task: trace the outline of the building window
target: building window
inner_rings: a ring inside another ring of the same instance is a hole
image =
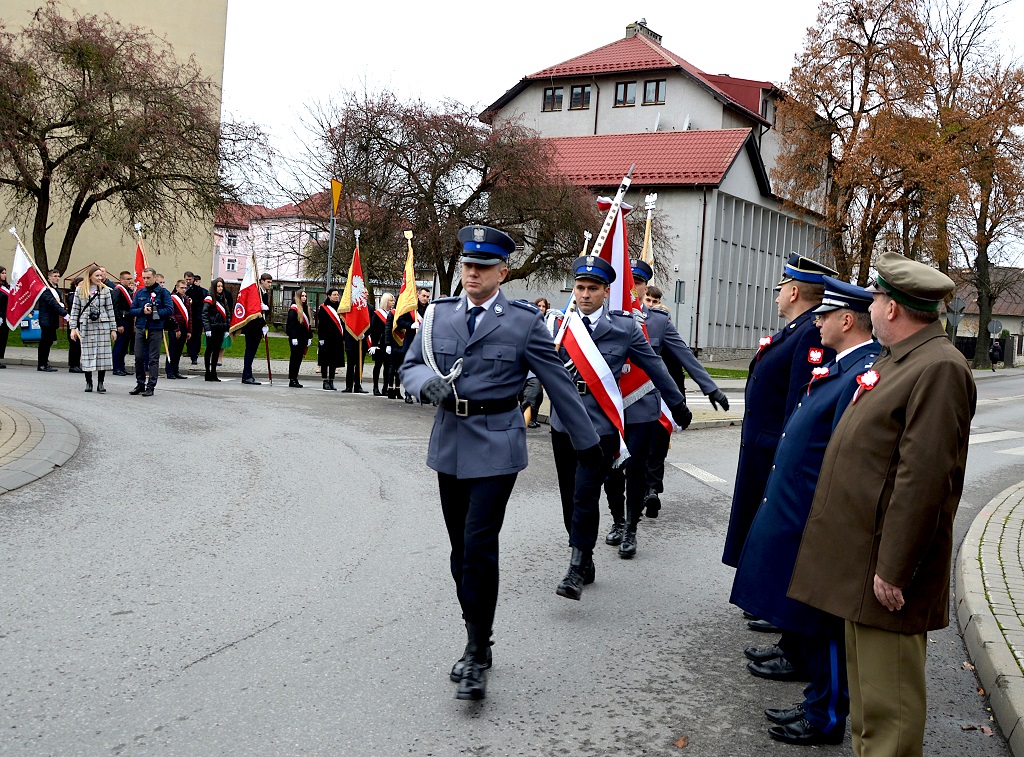
[[[621,82],[616,84],[615,107],[627,107],[635,105],[636,87],[636,81],[631,82]]]
[[[228,234],[227,239],[227,247],[237,247],[238,239],[237,234]]]
[[[270,243],[272,240],[272,232],[268,229],[265,233],[265,242]]]
[[[542,110],[546,112],[559,111],[562,109],[563,92],[563,87],[549,87],[544,89],[543,106]]]
[[[652,104],[665,104],[666,82],[665,78],[658,80],[653,80],[645,81],[643,102],[645,105]]]
[[[591,85],[575,85],[571,87],[570,110],[581,109],[589,109],[591,92]]]
[[[237,271],[237,259],[233,258],[228,258],[226,261],[226,271],[233,272]]]

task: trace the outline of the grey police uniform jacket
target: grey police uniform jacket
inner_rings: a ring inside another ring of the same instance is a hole
[[[643,312],[647,318],[646,324],[648,336],[655,352],[662,356],[666,351],[681,365],[689,376],[696,382],[702,393],[707,395],[719,388],[686,344],[669,317],[668,313],[662,310],[644,307]]]
[[[667,402],[672,406],[685,401],[660,357],[655,353],[632,315],[620,311],[610,312],[604,307],[592,327],[592,338],[618,382],[624,362],[628,359],[648,373],[655,385],[664,390]],[[626,409],[626,422],[635,423],[656,420],[660,414],[660,395],[654,390]],[[592,394],[588,392],[582,399],[597,432],[602,435],[617,434],[616,430]],[[554,408],[551,413],[550,424],[555,431],[565,432],[565,425]],[[562,355],[567,361],[568,357],[563,348]]]
[[[441,372],[448,373],[457,359],[462,358],[462,371],[454,386],[461,400],[490,401],[517,397],[525,382],[528,371],[532,370],[540,379],[551,400],[567,420],[575,449],[584,449],[598,445],[599,439],[575,386],[555,350],[551,336],[543,325],[538,308],[528,303],[510,303],[500,290],[490,309],[479,315],[473,335],[469,336],[466,297],[452,297],[435,301],[431,336],[434,357]],[[516,473],[527,466],[526,430],[523,414],[517,404],[511,410],[492,414],[461,417],[438,406],[429,443],[427,464],[432,470],[466,479]],[[422,359],[422,328],[417,331],[400,370],[401,382],[409,393],[419,397],[423,385],[437,375]]]

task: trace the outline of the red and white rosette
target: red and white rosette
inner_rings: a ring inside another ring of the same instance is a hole
[[[758,350],[756,354],[755,359],[760,359],[761,354],[767,347],[771,345],[772,341],[772,336],[768,335],[761,338],[758,343]]]
[[[807,390],[808,396],[810,393],[811,387],[814,381],[825,377],[830,374],[830,368],[822,366],[813,369],[810,381],[809,381]]]
[[[876,386],[880,378],[878,372],[872,369],[856,377],[858,388],[853,396],[852,404],[855,404],[862,392],[870,391]]]

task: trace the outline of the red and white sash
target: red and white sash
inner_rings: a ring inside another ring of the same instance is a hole
[[[171,297],[173,302],[177,307],[180,313],[184,316],[186,327],[189,325],[189,314],[188,310],[185,306],[183,300],[176,294],[172,294]]]
[[[574,366],[603,411],[618,432],[620,441],[618,454],[613,463],[613,467],[620,467],[629,457],[629,452],[624,439],[624,413],[622,397],[614,375],[582,321],[578,311],[573,311],[568,320],[561,343],[573,361]]]
[[[374,311],[377,316],[382,322],[386,323],[388,315],[388,311],[380,308],[379,308]]]
[[[215,304],[217,308],[227,322],[227,312],[225,307],[218,301],[214,300],[212,296],[207,296],[204,301],[206,303]]]
[[[119,290],[124,297],[126,303],[130,304],[133,300],[133,295],[121,284],[119,283],[115,285],[115,288]]]
[[[294,303],[290,306],[290,310],[294,310],[298,314],[300,322],[309,330],[309,326],[307,317],[304,310]]]
[[[335,309],[325,304],[321,305],[321,309],[327,312],[333,322],[340,332],[343,332],[343,327],[339,315]],[[291,306],[295,308],[295,305]]]

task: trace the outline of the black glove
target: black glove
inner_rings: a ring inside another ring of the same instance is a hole
[[[604,466],[604,453],[599,444],[594,446],[577,451],[577,456],[579,464],[586,468],[598,468]]]
[[[692,419],[692,413],[688,408],[684,402],[670,408],[673,420],[681,429],[685,429],[689,426]]]
[[[724,411],[729,411],[729,403],[727,398],[723,391],[719,389],[716,389],[707,395],[708,398],[713,407],[717,410],[720,404]]]
[[[438,377],[431,379],[421,387],[420,398],[423,403],[438,405],[452,395],[453,391],[450,385],[445,381]]]

